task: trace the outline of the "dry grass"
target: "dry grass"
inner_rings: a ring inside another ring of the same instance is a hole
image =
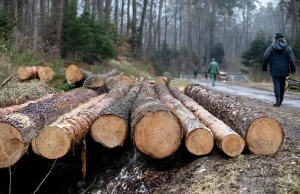
[[[184,90],[185,87],[190,84],[190,80],[188,79],[173,79],[170,84],[174,86],[175,86],[181,90]]]
[[[10,75],[14,72],[15,72],[16,68],[11,62],[8,56],[3,53],[0,53],[0,81],[1,83]]]

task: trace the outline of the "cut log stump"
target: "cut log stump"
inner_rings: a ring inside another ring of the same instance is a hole
[[[218,119],[206,110],[191,98],[187,96],[183,93],[178,90],[175,86],[169,86],[169,89],[172,95],[179,100],[192,112],[193,112],[196,117],[202,121],[204,125],[208,127],[212,132],[214,136],[215,141],[217,145],[223,152],[229,156],[233,157],[238,155],[243,151],[245,146],[245,142],[243,138],[234,131],[227,125],[222,121]]]
[[[37,68],[38,67],[34,66],[25,67],[27,66],[22,66],[18,68],[18,75],[19,79],[23,81],[23,80],[27,80],[32,78],[36,78],[37,76]]]
[[[80,88],[61,94],[56,95],[46,100],[30,104],[24,108],[12,113],[7,115],[0,119],[0,168],[4,168],[16,163],[27,150],[29,144],[33,138],[37,136],[45,125],[48,125],[54,121],[60,116],[64,114],[80,104],[95,96],[96,96],[96,92],[84,88]]]
[[[67,67],[65,71],[65,77],[68,83],[73,84],[77,83],[93,75],[91,72],[85,71],[81,69],[77,66],[72,64]]]
[[[99,143],[108,148],[114,148],[118,146],[122,146],[124,143],[128,134],[129,119],[132,105],[137,96],[139,92],[140,88],[139,86],[134,86],[136,87],[131,88],[127,95],[115,104],[112,105],[103,110],[100,114],[100,117],[96,119],[91,128],[91,135],[94,140]]]
[[[37,69],[37,73],[40,80],[46,82],[52,81],[55,74],[54,70],[51,67],[47,66],[38,66]]]
[[[94,121],[100,116],[100,112],[107,107],[111,105],[124,96],[130,88],[119,82],[105,97],[103,95],[99,96],[96,100],[94,99],[88,102],[60,118],[55,122],[48,126],[44,128],[42,133],[37,137],[35,141],[37,149],[41,156],[50,159],[54,159],[62,157],[69,152],[73,150],[80,143],[81,143],[85,136],[88,132]]]
[[[144,82],[141,88],[140,94],[135,101],[132,108],[131,119],[132,138],[137,149],[143,153],[153,158],[159,159],[168,157],[174,153],[179,147],[181,143],[183,133],[180,122],[176,116],[170,112],[170,110],[159,101],[153,87],[148,82]]]
[[[283,141],[284,136],[284,132],[282,127],[280,123],[275,119],[268,116],[264,114],[260,111],[256,109],[247,107],[239,101],[231,96],[213,92],[199,85],[191,85],[186,88],[185,92],[188,96],[192,98],[202,106],[216,117],[220,119],[240,135],[246,140],[246,145],[250,152],[261,155],[270,155],[274,154],[279,151]]]
[[[203,155],[209,154],[212,150],[214,145],[213,135],[211,131],[197,119],[195,115],[189,110],[178,100],[173,97],[170,93],[167,86],[167,82],[162,79],[158,79],[155,84],[155,89],[158,95],[160,100],[179,118],[182,124],[184,130],[185,140],[185,145],[188,151],[193,154],[198,156]]]

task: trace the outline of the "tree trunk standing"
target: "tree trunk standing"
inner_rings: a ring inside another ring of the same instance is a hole
[[[136,8],[136,0],[132,0],[132,53],[134,58],[136,58],[137,54],[137,50],[136,46],[137,40],[137,34],[136,25],[137,21],[136,14],[137,9]]]
[[[125,4],[125,0],[122,0],[121,10],[121,14],[120,29],[120,33],[123,37],[124,33],[124,14]]]
[[[153,38],[151,37],[153,37],[152,33],[153,23],[153,12],[154,0],[151,0],[150,9],[149,24],[148,39],[147,49],[148,53],[152,51],[152,44]]]
[[[191,3],[192,5],[192,0],[188,0],[188,38],[187,36],[188,40],[187,47],[188,53],[187,51],[188,58],[187,56],[188,60],[188,67],[192,66],[191,65],[192,45],[193,45],[192,40],[192,7]]]
[[[176,0],[175,5],[174,21],[174,51],[178,50],[177,49],[177,19],[178,5],[178,0]],[[176,65],[176,62],[175,63]]]
[[[182,131],[180,122],[177,117],[172,114],[167,107],[165,107],[157,97],[153,87],[148,82],[144,82],[142,86],[141,90],[138,96],[133,105],[131,115],[131,123],[132,135],[133,141],[137,149],[150,157],[159,159],[168,157],[174,153],[179,147],[181,143],[182,137]]]
[[[131,5],[130,0],[128,0],[127,13],[127,26],[126,35],[129,36],[130,30],[131,25],[130,24],[130,20],[131,22],[130,17],[130,3]]]
[[[180,27],[179,36],[179,44],[181,50],[182,48],[182,30],[183,32],[182,28],[183,30],[183,25],[182,20],[183,22],[182,12],[183,8],[182,1],[180,7],[180,11],[179,20],[180,24],[179,29]]]
[[[94,140],[99,143],[108,148],[114,148],[118,146],[122,146],[124,143],[129,133],[129,125],[131,108],[134,101],[138,95],[141,86],[136,86],[132,87],[125,97],[122,98],[117,102],[106,108],[101,111],[100,116],[96,119],[91,128],[91,135]]]
[[[292,22],[292,37],[296,37],[295,36],[298,30],[298,10],[299,12],[298,5],[298,1],[296,0],[291,0],[291,6],[293,19]]]
[[[118,19],[119,15],[118,10],[119,12],[119,6],[118,8],[119,4],[119,1],[117,0],[115,0],[115,5],[114,18],[114,22],[116,30],[118,31]]]
[[[246,14],[246,35],[245,48],[248,49],[249,43],[249,11],[250,13],[249,9],[249,5],[247,5]]]
[[[91,4],[90,6],[90,0],[84,0],[84,12],[88,14],[90,17],[90,12],[91,14],[90,9]]]
[[[163,0],[160,0],[159,5],[159,13],[157,21],[157,41],[158,45],[157,46],[157,50],[159,54],[159,61],[161,58],[161,51],[160,53],[161,47],[161,29],[160,31],[161,27],[160,29],[161,25],[161,17],[163,4]]]
[[[252,153],[262,155],[271,155],[279,151],[283,141],[284,133],[281,124],[277,120],[266,115],[257,110],[245,107],[241,102],[227,95],[219,93],[214,93],[198,85],[190,85],[185,90],[186,94],[192,98],[202,106],[216,117],[221,120],[225,123],[246,140],[246,146]]]
[[[35,51],[36,51],[37,47],[38,26],[38,8],[39,0],[33,0],[33,45],[32,50]]]
[[[281,29],[282,27],[281,31],[284,35],[285,33],[285,28],[284,13],[284,0],[281,0],[279,4],[280,4],[281,18]]]
[[[105,7],[105,21],[108,25],[110,23],[110,19],[112,18],[110,18],[111,10],[111,1],[113,0],[106,0]]]
[[[170,109],[172,113],[178,117],[182,124],[184,131],[185,140],[184,140],[187,150],[191,153],[198,156],[203,155],[210,153],[214,145],[213,136],[212,132],[199,121],[192,112],[187,109],[180,101],[172,97],[165,83],[161,82],[160,80],[156,80],[155,85],[155,89],[158,95],[160,100]]]
[[[143,9],[142,13],[141,20],[139,28],[139,31],[137,43],[137,49],[139,53],[139,57],[141,58],[143,51],[142,45],[143,39],[144,23],[147,9],[148,1],[149,0],[144,0]]]
[[[164,6],[165,13],[164,11],[165,19],[165,28],[164,39],[164,43],[163,44],[167,45],[167,35],[168,23],[167,8],[167,4],[166,6],[167,2],[166,0],[165,1],[165,5],[164,3],[165,7]]]
[[[103,15],[104,11],[104,0],[97,0],[97,5],[98,17],[99,21],[103,21],[104,19],[104,13]]]
[[[216,8],[216,0],[212,0],[212,11],[211,20],[210,35],[208,47],[206,58],[206,66],[208,66],[210,59],[211,48],[213,47],[214,41],[215,30],[216,22],[216,16],[215,12]]]
[[[55,43],[57,51],[57,56],[60,56],[61,50],[61,36],[62,38],[61,33],[62,29],[63,13],[63,5],[64,1],[60,0],[56,0],[57,6],[58,9],[56,10],[57,12],[56,30],[56,41]]]
[[[35,141],[37,148],[38,152],[43,156],[49,159],[54,159],[62,157],[66,154],[74,149],[76,145],[80,144],[85,137],[89,130],[95,120],[99,117],[102,110],[108,107],[123,97],[128,92],[129,88],[123,84],[118,84],[114,89],[104,96],[104,99],[102,95],[94,101],[90,101],[82,105],[83,107],[77,109],[72,112],[68,113],[68,116],[61,120],[56,121],[49,126],[44,128],[41,134],[37,137]]]
[[[227,46],[226,42],[227,38],[227,16],[228,14],[227,9],[225,6],[223,9],[224,13],[223,28],[223,47],[226,48],[228,48],[225,46]],[[226,53],[226,52],[224,49],[225,53]]]
[[[47,4],[45,3],[48,3],[44,0],[40,0],[40,26],[39,24],[40,28],[40,34],[42,38],[45,34],[45,28],[46,10]]]
[[[38,135],[43,127],[53,122],[60,116],[71,110],[73,108],[86,101],[92,97],[96,96],[96,92],[86,89],[81,88],[55,96],[49,99],[29,105],[22,109],[5,116],[1,118],[0,127],[0,143],[2,148],[0,150],[0,168],[4,168],[16,163],[27,150],[28,146],[32,139]]]
[[[209,128],[212,132],[217,145],[223,152],[229,156],[234,157],[238,155],[243,151],[245,146],[245,142],[244,139],[235,132],[227,125],[223,122],[215,117],[196,102],[192,99],[181,92],[174,86],[169,86],[169,89],[173,96],[179,100],[183,104],[200,120],[202,121],[205,126]]]

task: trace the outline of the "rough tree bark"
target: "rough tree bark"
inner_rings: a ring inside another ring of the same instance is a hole
[[[147,9],[148,1],[149,0],[144,0],[143,9],[141,18],[141,22],[140,23],[138,36],[137,43],[137,47],[139,54],[140,57],[142,54],[143,49],[142,46],[143,39],[144,25],[145,18]]]
[[[80,108],[73,113],[69,113],[67,117],[64,117],[64,119],[60,119],[49,126],[44,128],[43,132],[39,135],[35,141],[36,146],[39,154],[46,158],[51,159],[59,158],[63,156],[73,149],[77,145],[82,141],[95,120],[95,119],[99,117],[102,110],[111,105],[124,96],[130,88],[121,83],[115,86],[104,98],[97,103],[91,102],[93,103],[86,105],[90,108]]]
[[[245,142],[243,138],[234,131],[227,125],[222,121],[218,119],[206,110],[196,102],[192,99],[181,92],[174,86],[169,86],[169,89],[173,96],[182,102],[182,104],[188,108],[191,112],[193,112],[196,117],[203,122],[203,124],[211,130],[214,136],[215,141],[217,145],[223,152],[229,156],[233,157],[238,155],[243,151],[245,146]]]
[[[261,155],[271,155],[277,152],[280,148],[282,144],[284,135],[283,129],[281,125],[277,120],[266,115],[255,109],[246,107],[239,101],[230,96],[219,93],[214,93],[209,90],[198,85],[191,85],[186,88],[186,94],[192,98],[207,110],[225,123],[240,135],[246,140],[246,145],[250,152]]]
[[[54,97],[46,100],[31,104],[22,109],[5,116],[0,120],[0,168],[4,168],[16,163],[27,150],[28,146],[32,139],[38,135],[43,127],[51,123],[60,116],[64,114],[81,103],[86,101],[92,97],[96,96],[96,92],[83,88],[79,88],[81,89],[76,89],[69,92],[54,96]]]
[[[179,147],[181,143],[182,135],[182,131],[180,122],[176,116],[171,113],[169,109],[162,104],[157,97],[153,87],[148,82],[144,82],[139,95],[135,101],[132,108],[131,119],[131,123],[132,137],[137,149],[153,158],[157,158],[158,159],[167,157],[174,153]]]
[[[106,108],[100,113],[100,117],[96,119],[91,128],[91,135],[94,140],[99,143],[108,148],[114,148],[118,146],[122,146],[125,141],[129,131],[129,119],[132,105],[138,94],[141,86],[132,87],[125,97],[121,99],[116,103]]]
[[[181,122],[183,126],[185,138],[185,145],[188,151],[193,154],[198,156],[203,155],[210,153],[213,148],[214,144],[213,135],[211,131],[198,120],[194,114],[190,111],[178,100],[173,97],[170,93],[165,82],[159,79],[157,79],[155,84],[155,88],[160,100],[178,117]]]
[[[111,9],[111,0],[106,0],[105,4],[105,8],[104,13],[105,11],[105,22],[108,24],[109,23],[111,18],[110,19]]]
[[[121,16],[120,27],[120,34],[123,35],[124,35],[124,12],[125,4],[125,0],[122,0],[121,9],[121,14],[120,18]]]

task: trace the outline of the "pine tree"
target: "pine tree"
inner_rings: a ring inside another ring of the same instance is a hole
[[[298,31],[296,35],[296,37],[292,45],[292,49],[294,53],[296,60],[296,64],[299,68],[300,64],[300,31]]]
[[[224,48],[222,43],[218,43],[214,45],[212,49],[210,54],[210,58],[215,58],[216,62],[220,64],[223,64],[225,54],[224,52]]]

